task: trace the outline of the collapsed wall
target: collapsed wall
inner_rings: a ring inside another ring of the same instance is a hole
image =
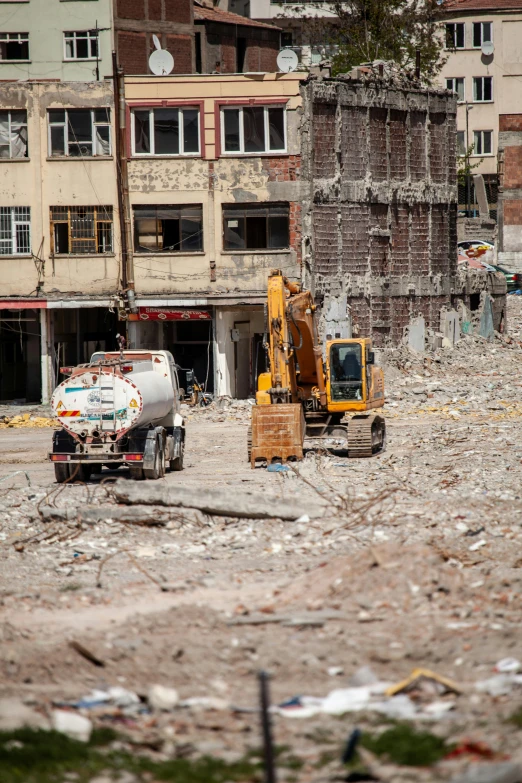
[[[371,335],[378,346],[399,342],[410,319],[422,314],[428,327],[439,329],[441,308],[450,307],[456,295],[463,293],[457,274],[456,98],[444,91],[414,89],[363,82],[347,77],[321,80],[311,79],[303,84],[302,177],[307,183],[302,211],[304,245],[303,278],[325,306],[348,297],[354,335]]]

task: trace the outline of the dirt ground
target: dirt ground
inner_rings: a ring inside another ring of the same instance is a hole
[[[385,354],[387,449],[368,461],[311,452],[294,470],[275,474],[262,467],[251,470],[245,458],[249,402],[187,411],[186,468],[156,483],[193,487],[195,498],[204,487],[230,488],[230,495],[253,490],[306,504],[328,503],[323,518],[292,522],[226,518],[172,509],[167,525],[147,528],[108,519],[89,525],[71,521],[42,522],[41,507],[73,508],[111,504],[113,474],[105,472],[88,485],[57,486],[47,456],[52,430],[0,428],[0,698],[21,701],[44,716],[55,702],[79,699],[94,689],[122,686],[145,698],[153,683],[176,688],[182,701],[202,696],[212,700],[138,718],[85,710],[94,723],[115,726],[157,758],[208,755],[231,761],[260,746],[257,672],[268,670],[273,704],[298,696],[323,697],[336,688],[346,688],[360,667],[369,666],[378,680],[396,684],[420,666],[457,682],[461,692],[440,697],[452,707],[434,720],[415,719],[415,724],[454,744],[486,743],[490,759],[522,760],[520,722],[512,719],[522,708],[522,688],[512,674],[494,695],[479,687],[502,658],[522,659],[520,614],[522,574],[522,399],[522,309],[519,297],[509,297],[509,333],[490,342],[467,336],[455,348],[421,356],[402,348]],[[355,727],[378,732],[388,725],[386,717],[365,711],[298,718],[276,713],[273,718],[274,738],[298,760],[298,772],[283,766],[278,778],[305,781],[347,780],[339,762],[342,745]],[[374,780],[451,780],[477,758],[477,751],[442,761],[429,770],[408,769],[370,759]],[[98,667],[70,647],[71,640],[81,643],[104,664]],[[435,697],[422,691],[414,695],[420,705]],[[122,469],[117,478],[131,481]]]

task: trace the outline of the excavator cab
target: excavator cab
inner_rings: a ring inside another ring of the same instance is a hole
[[[375,366],[375,357],[370,339],[364,338],[328,342],[326,346],[326,379],[327,407],[329,412],[363,411],[382,406],[384,401],[384,379],[382,370]]]

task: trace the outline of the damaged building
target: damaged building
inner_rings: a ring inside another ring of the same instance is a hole
[[[428,329],[439,331],[442,312],[456,305],[460,298],[471,310],[480,307],[480,293],[490,287],[485,275],[472,281],[457,272],[456,99],[446,91],[390,86],[378,81],[360,80],[354,77],[309,81],[303,85],[302,175],[308,186],[302,207],[303,235],[303,278],[323,301],[324,332],[346,334],[344,307],[348,305],[353,335],[371,335],[376,346],[399,343],[411,320],[421,315]],[[495,307],[497,329],[504,315],[501,304]]]

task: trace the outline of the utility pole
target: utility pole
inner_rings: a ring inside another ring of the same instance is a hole
[[[473,108],[473,106],[466,102],[465,106],[466,112],[466,153],[465,160],[466,182],[467,217],[470,217],[471,205],[470,179],[469,150],[470,147],[469,142],[469,113]]]
[[[128,303],[129,308],[133,313],[137,310],[135,300],[133,262],[133,245],[129,196],[128,173],[126,150],[126,111],[124,89],[123,70],[118,66],[117,55],[114,50],[112,54],[115,103],[116,139],[117,181],[120,231],[122,257],[121,282],[123,293]]]

